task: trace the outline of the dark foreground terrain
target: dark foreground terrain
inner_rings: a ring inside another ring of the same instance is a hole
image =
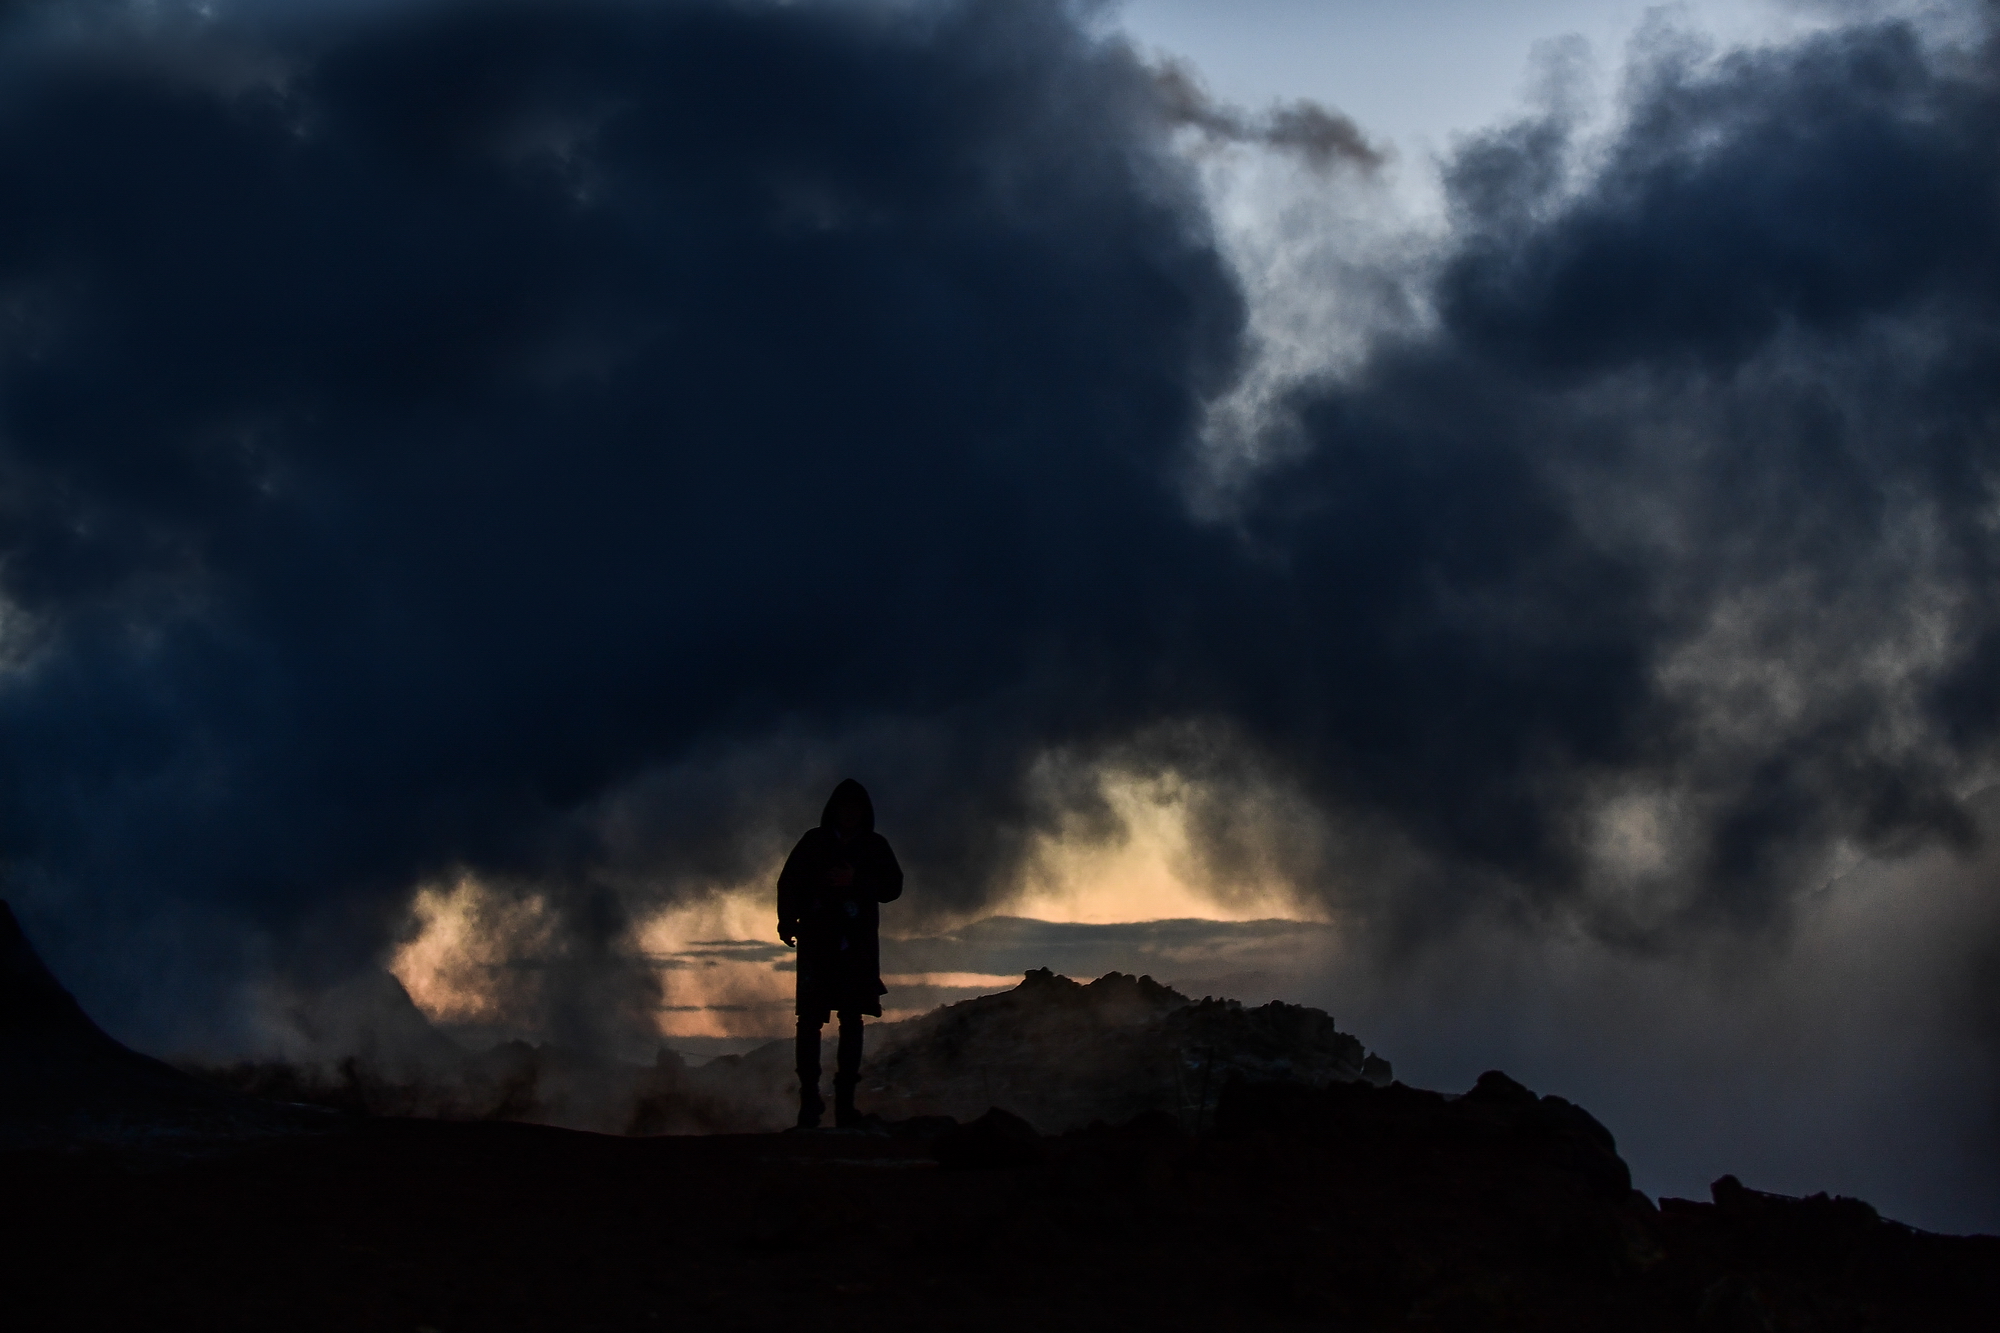
[[[1931,1236],[1885,1221],[1854,1199],[1783,1199],[1719,1180],[1713,1202],[1651,1201],[1634,1191],[1611,1134],[1583,1109],[1490,1072],[1456,1098],[1399,1085],[1315,1011],[1195,1004],[1141,979],[1111,977],[1085,988],[1042,974],[1006,997],[945,1011],[888,1065],[878,1105],[909,1106],[898,1087],[963,1084],[965,1049],[1000,1056],[998,1088],[1032,1093],[1033,1050],[1071,1054],[1040,1069],[1103,1066],[1088,1098],[1055,1087],[1028,1101],[1048,1123],[1147,1089],[1182,1088],[1186,1048],[1198,1050],[1198,1094],[1137,1115],[1048,1136],[1003,1110],[967,1122],[918,1115],[862,1133],[613,1136],[509,1121],[377,1116],[250,1097],[131,1052],[98,1029],[45,968],[0,902],[0,1327],[7,1329],[567,1330],[668,1328],[889,1329],[1454,1329],[1985,1330],[2000,1324],[2000,1238]],[[1230,1071],[1211,1104],[1207,1073]]]
[[[1716,1202],[1653,1205],[1624,1187],[1622,1162],[1592,1144],[1587,1124],[1493,1076],[1456,1102],[1408,1089],[1234,1087],[1211,1134],[1191,1138],[1163,1117],[1046,1140],[1000,1114],[969,1127],[907,1126],[899,1133],[622,1138],[516,1124],[379,1120],[197,1152],[139,1148],[15,1152],[0,1157],[0,1184],[15,1228],[4,1259],[10,1328],[562,1329],[683,1327],[892,1328],[1986,1329],[2000,1306],[2000,1239],[1927,1236],[1883,1221],[1854,1200],[1778,1200],[1723,1183]]]

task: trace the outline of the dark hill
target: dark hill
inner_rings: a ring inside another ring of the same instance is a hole
[[[101,1143],[106,1144],[221,1139],[322,1127],[326,1118],[305,1108],[281,1106],[220,1089],[121,1045],[98,1027],[41,962],[7,904],[0,901],[0,1089],[0,1145]]]

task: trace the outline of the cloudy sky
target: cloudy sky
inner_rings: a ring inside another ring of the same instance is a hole
[[[842,774],[865,780],[912,885],[889,915],[892,1004],[917,1009],[1043,963],[1321,1004],[1413,1082],[1459,1088],[1493,1065],[1593,1108],[1654,1192],[1696,1193],[1726,1169],[1763,1188],[1856,1192],[1913,1223],[2000,1228],[2000,908],[1995,886],[2000,410],[2000,97],[1984,5],[1367,3],[994,0],[277,4],[29,0],[0,26],[0,846],[8,899],[78,996],[118,1034],[149,1050],[250,1050],[273,1041],[274,1001],[388,966],[441,1022],[622,1052],[782,1029],[784,976],[763,901],[773,867]]]

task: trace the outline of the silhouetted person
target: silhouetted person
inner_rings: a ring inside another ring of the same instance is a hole
[[[853,1100],[862,1052],[862,1014],[880,1017],[885,986],[879,976],[878,906],[901,896],[903,873],[887,841],[874,831],[874,812],[867,791],[849,778],[837,786],[825,807],[819,827],[808,831],[793,849],[780,875],[777,890],[780,939],[798,949],[796,1002],[797,1024],[796,1065],[800,1083],[799,1127],[817,1128],[824,1106],[819,1094],[821,1030],[832,1012],[840,1019],[835,1091],[836,1125],[849,1128],[860,1121]]]

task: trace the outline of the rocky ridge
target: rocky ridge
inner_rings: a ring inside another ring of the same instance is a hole
[[[1192,1131],[1208,1123],[1224,1086],[1233,1080],[1283,1080],[1309,1086],[1362,1081],[1387,1084],[1393,1070],[1320,1010],[1276,1001],[1250,1009],[1233,1000],[1206,997],[1197,1001],[1151,979],[1113,972],[1086,984],[1038,968],[1013,990],[958,1003],[883,1029],[864,1071],[864,1086],[886,1114],[947,1115],[964,1120],[993,1105],[1004,1106],[1046,1133],[1162,1112]]]

